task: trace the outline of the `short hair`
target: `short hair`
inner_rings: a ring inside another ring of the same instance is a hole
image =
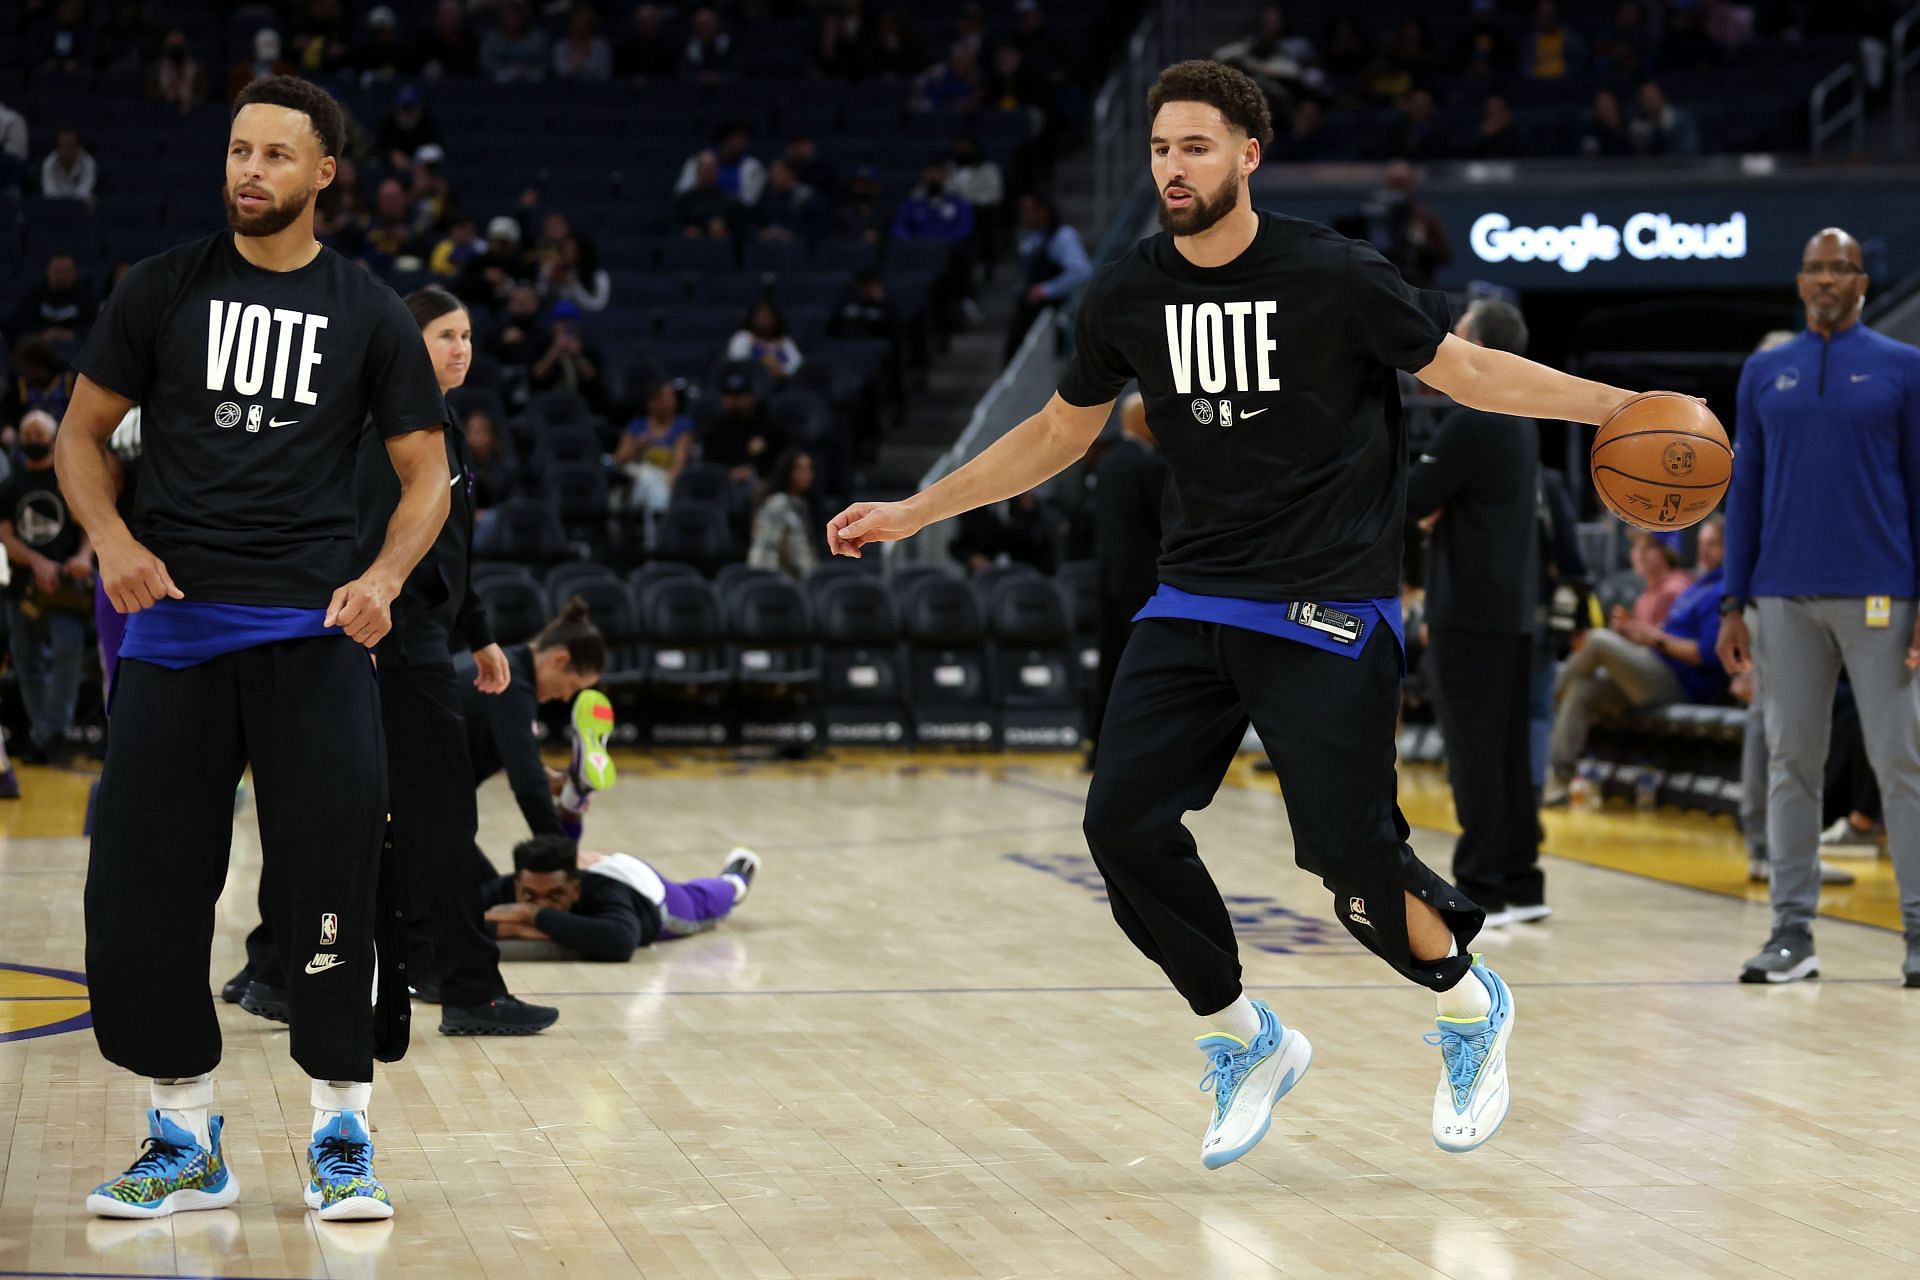
[[[569,657],[568,669],[577,674],[600,673],[606,669],[606,645],[604,637],[590,621],[588,604],[580,596],[573,596],[558,613],[531,641],[532,650],[538,652],[564,647]]]
[[[260,79],[247,86],[235,100],[230,119],[235,118],[245,106],[256,104],[277,106],[304,113],[308,118],[313,132],[320,144],[322,155],[338,158],[344,152],[347,130],[345,112],[327,91],[309,81],[293,76],[277,75]]]
[[[1529,344],[1529,332],[1521,312],[1512,304],[1497,298],[1481,298],[1469,305],[1465,317],[1468,333],[1474,341],[1485,347],[1518,355],[1524,354]]]
[[[559,835],[540,835],[522,842],[513,849],[513,863],[516,874],[523,872],[538,874],[562,872],[573,878],[579,877],[577,844],[572,840]]]
[[[417,324],[423,331],[435,321],[454,312],[466,310],[466,304],[450,292],[438,286],[426,286],[407,295],[405,301]]]
[[[1662,555],[1669,568],[1680,568],[1681,560],[1679,549],[1674,543],[1667,540],[1666,536],[1648,531],[1635,533],[1633,541],[1637,545],[1643,543],[1650,545]]]
[[[1265,147],[1270,144],[1273,135],[1271,115],[1266,97],[1246,74],[1221,62],[1210,59],[1193,59],[1174,64],[1164,69],[1148,92],[1146,105],[1149,118],[1153,118],[1166,103],[1187,101],[1204,103],[1219,110],[1228,123]]]

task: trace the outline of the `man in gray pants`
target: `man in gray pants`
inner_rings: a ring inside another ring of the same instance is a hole
[[[1736,699],[1750,703],[1744,730],[1742,757],[1742,792],[1739,809],[1740,826],[1749,850],[1749,879],[1754,882],[1767,882],[1771,877],[1767,819],[1770,764],[1766,741],[1766,720],[1760,688],[1759,672],[1756,668],[1736,680],[1732,691]],[[1855,874],[1820,859],[1818,873],[1821,885],[1847,886],[1855,883]],[[1750,627],[1756,622],[1749,610],[1748,622]],[[1746,681],[1746,690],[1741,689],[1741,680]]]
[[[1920,682],[1920,628],[1915,627],[1920,568],[1920,351],[1876,334],[1858,321],[1868,284],[1858,244],[1844,231],[1828,228],[1807,244],[1797,280],[1809,327],[1789,342],[1749,358],[1740,381],[1720,655],[1729,672],[1762,666],[1760,692],[1769,758],[1767,822],[1771,861],[1772,937],[1742,969],[1742,982],[1787,982],[1819,974],[1811,927],[1818,903],[1821,799],[1834,693],[1843,665],[1856,691],[1869,758],[1881,783],[1906,939],[1905,986],[1920,987]],[[1756,616],[1751,631],[1741,612],[1750,600]]]

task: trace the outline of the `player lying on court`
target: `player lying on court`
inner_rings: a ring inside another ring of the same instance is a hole
[[[1511,1106],[1506,1059],[1515,1005],[1506,983],[1468,951],[1484,912],[1415,858],[1396,800],[1395,743],[1403,649],[1398,598],[1407,462],[1394,370],[1405,370],[1464,405],[1493,412],[1601,423],[1632,396],[1450,335],[1446,298],[1410,287],[1374,249],[1310,222],[1255,210],[1247,187],[1272,133],[1266,100],[1247,76],[1214,61],[1190,61],[1167,68],[1149,92],[1151,168],[1165,233],[1144,240],[1090,283],[1079,317],[1076,355],[1051,402],[965,466],[906,501],[855,504],[829,523],[830,549],[843,556],[1027,491],[1078,461],[1101,430],[1121,389],[1136,378],[1172,481],[1158,592],[1138,616],[1125,647],[1100,736],[1083,826],[1119,926],[1162,969],[1204,1025],[1198,1041],[1216,1104],[1200,1150],[1209,1169],[1242,1157],[1267,1133],[1273,1106],[1309,1069],[1309,1042],[1244,992],[1231,917],[1181,817],[1210,803],[1251,719],[1285,794],[1298,865],[1323,878],[1344,927],[1402,976],[1438,992],[1437,1044],[1444,1066],[1431,1111],[1433,1140],[1446,1151],[1471,1151],[1493,1135]]]
[[[500,940],[552,941],[592,961],[625,962],[641,947],[710,930],[745,900],[760,865],[759,855],[745,848],[733,848],[718,876],[681,882],[668,881],[646,862],[624,853],[581,852],[570,838],[547,835],[524,841],[513,850],[514,873],[488,882],[481,890],[486,920],[492,923]]]

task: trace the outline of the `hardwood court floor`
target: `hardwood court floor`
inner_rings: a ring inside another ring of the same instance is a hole
[[[242,1199],[236,1209],[149,1224],[90,1221],[78,1207],[87,1187],[132,1156],[144,1088],[100,1060],[86,1030],[0,1040],[0,1276],[508,1277],[1450,1277],[1456,1280],[1550,1277],[1896,1277],[1920,1270],[1920,993],[1898,989],[1898,934],[1832,919],[1818,933],[1828,979],[1776,990],[1730,981],[1766,933],[1765,905],[1556,858],[1549,865],[1555,919],[1482,944],[1517,992],[1513,1117],[1492,1145],[1462,1158],[1433,1147],[1426,1118],[1438,1070],[1429,997],[1395,978],[1332,923],[1322,887],[1292,867],[1281,798],[1245,769],[1193,826],[1240,919],[1248,983],[1315,1041],[1315,1066],[1251,1157],[1211,1174],[1196,1159],[1207,1110],[1191,1017],[1111,924],[1078,830],[1083,781],[1067,760],[868,755],[826,764],[737,767],[687,758],[624,760],[620,786],[594,802],[588,844],[646,855],[672,875],[706,872],[738,841],[767,859],[753,899],[718,932],[648,950],[627,965],[518,964],[507,973],[515,991],[562,1007],[556,1029],[529,1041],[443,1039],[424,1006],[409,1059],[381,1072],[374,1099],[378,1166],[400,1209],[391,1224],[316,1224],[298,1202],[307,1089],[278,1029],[221,1005],[227,1047],[217,1090]],[[70,971],[83,967],[79,907],[84,855],[69,791],[23,804],[0,855],[0,963]],[[15,1036],[84,1010],[71,978],[0,969],[0,1005]],[[241,815],[211,981],[237,968],[259,860],[250,810]],[[1565,822],[1623,842],[1673,829],[1734,869],[1739,847],[1728,829],[1575,814]],[[520,828],[508,793],[497,783],[483,793],[483,841],[499,860]],[[1409,779],[1409,803],[1425,823],[1446,820],[1429,780]],[[1422,829],[1418,848],[1444,866],[1449,838]],[[167,962],[167,921],[153,920],[153,962]]]

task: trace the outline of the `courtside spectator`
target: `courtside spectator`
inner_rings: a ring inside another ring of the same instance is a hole
[[[1634,537],[1630,552],[1631,565],[1643,585],[1630,612],[1617,606],[1612,611],[1610,620],[1616,624],[1625,616],[1642,626],[1657,627],[1664,622],[1678,598],[1693,584],[1693,576],[1680,566],[1678,550],[1670,540],[1647,533],[1638,533]]]
[[[784,316],[777,304],[762,299],[751,306],[743,319],[742,327],[733,334],[726,349],[726,359],[735,362],[748,362],[760,366],[777,384],[799,370],[804,359],[797,345],[788,333]]]
[[[1649,80],[1640,86],[1637,93],[1638,110],[1629,128],[1636,152],[1643,155],[1691,157],[1700,154],[1701,141],[1697,123],[1690,114],[1671,104],[1658,84]]]
[[[691,22],[689,38],[682,52],[681,65],[683,75],[710,83],[731,78],[735,57],[734,41],[731,34],[724,30],[719,14],[712,7],[703,7],[695,11]]]
[[[1634,141],[1628,128],[1618,96],[1612,90],[1600,89],[1594,96],[1592,105],[1584,120],[1579,146],[1581,154],[1585,156],[1618,157],[1631,155],[1634,151]]]
[[[664,31],[661,9],[657,5],[643,4],[634,11],[631,29],[614,50],[614,74],[620,78],[638,81],[676,78],[679,68],[679,49]]]
[[[780,455],[769,478],[768,490],[754,514],[748,560],[751,567],[778,571],[797,581],[803,581],[818,564],[815,530],[820,527],[810,508],[809,497],[814,481],[814,465],[809,453],[790,448]]]
[[[678,394],[672,382],[663,378],[656,381],[646,393],[643,415],[628,423],[617,445],[613,460],[630,479],[627,508],[658,514],[667,510],[680,475],[692,458],[695,436],[693,420],[681,410]]]
[[[147,77],[147,93],[150,98],[174,107],[184,115],[208,93],[204,68],[193,55],[183,31],[169,31],[162,45],[159,55],[149,67]]]
[[[70,344],[83,336],[92,323],[97,307],[91,289],[81,280],[73,257],[56,253],[48,259],[43,280],[20,300],[5,332],[10,336],[22,339],[36,336],[54,344]]]
[[[1003,358],[1010,361],[1041,311],[1069,300],[1093,274],[1092,264],[1078,232],[1062,219],[1057,205],[1049,195],[1035,193],[1020,197],[1020,235],[1017,246],[1021,271],[1021,295],[1005,343]]]
[[[716,128],[712,148],[695,153],[684,162],[674,188],[676,193],[684,193],[694,188],[698,180],[698,171],[702,156],[712,156],[716,166],[716,183],[719,189],[746,205],[753,205],[760,197],[768,180],[766,166],[749,154],[750,130],[744,122],[728,121]]]
[[[434,79],[471,76],[479,68],[479,48],[467,26],[464,8],[459,0],[441,0],[436,7],[433,29],[419,41],[417,59],[423,74]]]
[[[64,127],[57,133],[55,150],[45,158],[41,171],[41,196],[47,199],[69,199],[93,202],[98,178],[98,167],[93,157],[83,149],[78,131]]]
[[[480,46],[479,61],[482,71],[498,84],[541,81],[545,79],[549,59],[549,42],[545,31],[531,23],[523,0],[504,0],[499,9],[497,28],[487,34]]]
[[[19,428],[19,455],[7,480],[0,484],[0,539],[14,568],[7,599],[13,661],[31,726],[32,747],[15,752],[21,760],[64,764],[71,754],[68,741],[87,643],[87,619],[93,608],[91,541],[73,518],[62,495],[51,452],[58,423],[49,413],[37,409],[24,415]]]
[[[1556,712],[1550,750],[1552,776],[1542,803],[1563,804],[1594,722],[1602,717],[1681,702],[1713,702],[1726,692],[1725,676],[1715,649],[1719,636],[1725,542],[1722,519],[1714,516],[1698,527],[1699,576],[1678,593],[1656,621],[1642,621],[1639,605],[1632,616],[1616,610],[1611,628],[1589,631],[1584,646],[1564,662],[1555,690]],[[1666,547],[1649,536],[1635,544],[1637,564],[1644,547]],[[1660,588],[1669,588],[1681,574],[1676,570],[1660,577]]]
[[[1580,34],[1565,25],[1555,0],[1540,0],[1536,6],[1534,25],[1526,40],[1522,68],[1529,79],[1540,81],[1564,80],[1579,74],[1584,68],[1587,55],[1586,43]]]
[[[612,50],[607,40],[598,33],[598,17],[591,5],[577,2],[569,13],[567,35],[553,49],[553,70],[560,79],[591,81],[603,81],[611,78],[613,71]]]
[[[299,70],[282,56],[282,41],[278,32],[271,28],[261,28],[253,37],[253,58],[235,64],[229,71],[226,82],[226,96],[229,101],[238,97],[245,88],[256,80],[272,76],[297,74]]]
[[[752,208],[750,218],[758,239],[770,241],[796,241],[810,246],[819,238],[829,214],[824,202],[812,187],[799,181],[793,169],[783,159],[776,159],[768,169],[767,186],[760,199]]]
[[[714,151],[702,151],[691,159],[692,183],[675,195],[672,217],[686,238],[731,239],[744,216],[744,208],[737,198],[720,186],[720,165]]]

